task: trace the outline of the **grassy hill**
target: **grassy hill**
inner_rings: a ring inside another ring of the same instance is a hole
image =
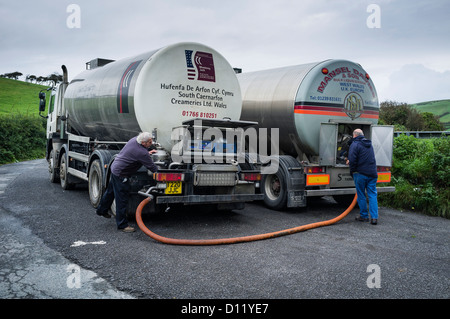
[[[39,116],[38,113],[39,102],[38,95],[41,89],[48,88],[45,86],[39,85],[21,81],[3,78],[0,78],[0,115],[5,114],[17,114],[35,116]],[[47,101],[49,96],[47,95]]]
[[[15,80],[0,78],[0,137],[0,165],[2,164],[44,157],[45,153],[46,138],[45,132],[46,120],[40,117],[38,109],[39,101],[38,95],[40,90],[47,87]]]
[[[429,112],[439,116],[440,121],[443,123],[446,128],[446,130],[450,130],[450,100],[438,100],[436,101],[432,101],[414,104],[411,105],[411,107],[415,108],[421,112]]]

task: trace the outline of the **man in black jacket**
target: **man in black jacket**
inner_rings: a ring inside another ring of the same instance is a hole
[[[116,206],[116,218],[117,228],[125,232],[133,232],[134,228],[128,225],[126,211],[128,204],[128,198],[130,189],[129,178],[138,171],[142,165],[153,172],[158,170],[151,157],[155,150],[147,151],[152,144],[152,136],[149,132],[144,132],[128,141],[128,142],[116,157],[111,167],[111,179],[99,205],[96,210],[97,215],[103,216],[107,218],[111,217],[108,211],[115,198]]]
[[[354,180],[357,193],[357,201],[360,208],[360,216],[355,219],[361,221],[369,221],[366,198],[366,190],[369,201],[369,208],[371,219],[371,224],[376,225],[378,218],[378,214],[377,191],[376,186],[378,177],[375,157],[373,147],[371,141],[365,138],[361,129],[356,129],[353,133],[353,140],[350,146],[349,151],[348,163],[350,168],[350,172]]]

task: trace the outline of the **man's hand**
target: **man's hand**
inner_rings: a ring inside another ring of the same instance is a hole
[[[151,155],[157,152],[157,150],[155,149],[150,151],[149,152],[150,156]]]

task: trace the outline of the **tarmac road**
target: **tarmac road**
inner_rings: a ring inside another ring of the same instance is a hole
[[[173,299],[246,299],[262,300],[275,299],[450,299],[450,220],[381,207],[378,226],[354,221],[355,210],[337,224],[283,237],[255,242],[216,246],[176,246],[159,243],[148,237],[131,221],[138,231],[128,234],[117,231],[113,220],[97,216],[89,201],[87,187],[78,187],[74,190],[64,192],[59,185],[48,182],[46,160],[37,160],[0,166],[0,298],[140,298]],[[282,212],[272,211],[257,203],[248,204],[244,210],[228,212],[203,211],[196,208],[176,209],[162,215],[145,215],[144,221],[149,229],[165,237],[197,239],[232,237],[270,232],[333,218],[343,211],[331,198],[315,200],[307,208]]]

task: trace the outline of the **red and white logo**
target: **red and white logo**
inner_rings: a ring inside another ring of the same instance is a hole
[[[195,80],[195,79],[203,81],[215,82],[215,69],[214,67],[213,54],[199,51],[195,52],[195,54],[193,57],[194,51],[192,50],[185,50],[187,69],[187,75],[189,80]]]

